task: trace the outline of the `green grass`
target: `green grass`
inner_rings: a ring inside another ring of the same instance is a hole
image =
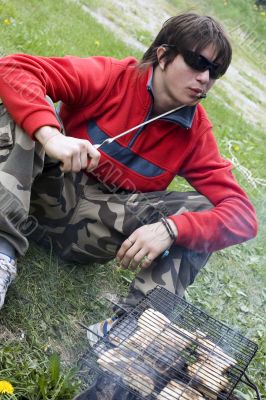
[[[106,293],[125,293],[133,274],[129,271],[120,272],[114,264],[81,266],[63,263],[50,253],[32,245],[25,258],[19,262],[19,277],[9,291],[6,305],[0,313],[0,380],[7,379],[15,386],[15,393],[12,399],[26,400],[71,399],[74,393],[79,391],[80,383],[76,375],[76,362],[88,347],[84,331],[77,322],[87,325],[111,314],[111,308],[100,298]],[[249,194],[256,207],[260,223],[260,230],[257,238],[247,243],[224,250],[213,255],[208,265],[188,292],[188,299],[218,319],[233,327],[259,344],[259,351],[249,369],[249,375],[259,386],[262,394],[266,397],[266,348],[265,317],[266,313],[265,230],[265,190],[258,180],[255,188],[250,177],[266,179],[264,131],[260,125],[250,125],[234,111],[234,99],[226,100],[233,110],[210,95],[204,104],[215,126],[215,132],[223,155],[229,158],[236,157],[237,162],[247,168],[249,176],[238,168],[234,171],[238,180]],[[54,2],[47,0],[41,3],[35,0],[10,0],[0,2],[0,13],[1,53],[22,52],[45,55],[58,55],[73,54],[83,56],[95,54],[111,55],[120,58],[130,54],[141,56],[138,52],[131,50],[122,42],[97,23],[74,2],[61,0]],[[253,33],[261,45],[257,52],[263,58],[265,54],[266,20],[261,11],[254,8],[253,1],[241,0],[214,1],[208,0],[193,2],[172,0],[179,10],[192,8],[215,15],[233,30],[236,25],[244,23],[245,31]],[[237,48],[237,37],[233,37],[236,57],[243,57],[250,62],[256,62],[254,54],[250,54],[249,42]],[[184,190],[187,186],[177,178],[169,187],[175,190]],[[138,36],[146,43],[150,33],[146,31],[137,31]],[[248,400],[253,399],[253,392],[244,388]],[[218,87],[215,92],[220,99],[225,94]],[[249,79],[252,84],[259,86],[257,78]],[[234,140],[230,153],[230,140]],[[97,8],[97,1],[93,0],[93,5]]]
[[[62,56],[68,54],[72,54],[80,56],[86,56],[94,54],[100,55],[109,54],[119,58],[127,55],[130,51],[120,40],[111,35],[109,31],[94,21],[89,14],[83,12],[79,6],[70,1],[59,0],[58,2],[46,1],[41,4],[37,1],[9,1],[3,0],[0,5],[1,31],[1,43],[2,53],[7,54],[13,52],[21,52],[44,55],[55,55]],[[11,23],[7,26],[4,22],[7,18]]]

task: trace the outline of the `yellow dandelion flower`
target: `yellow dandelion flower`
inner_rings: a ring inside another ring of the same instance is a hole
[[[99,40],[95,40],[94,44],[97,46],[100,46],[100,41]]]
[[[11,23],[10,19],[5,19],[4,22],[5,25],[10,25]]]
[[[14,393],[14,389],[11,383],[7,381],[3,380],[0,380],[0,394],[12,394]]]

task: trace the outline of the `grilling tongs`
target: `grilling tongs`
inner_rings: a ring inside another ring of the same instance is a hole
[[[158,119],[166,116],[185,107],[187,105],[182,105],[177,107],[159,115],[148,120],[144,121],[144,122],[129,129],[119,134],[114,137],[105,139],[102,143],[98,144],[94,144],[94,147],[97,149],[106,144],[110,144],[111,143],[117,139],[131,132],[148,124]]]

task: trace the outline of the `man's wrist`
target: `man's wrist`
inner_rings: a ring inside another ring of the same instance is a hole
[[[171,224],[175,224],[172,221],[163,217],[160,220],[167,232],[173,243],[176,240],[177,236],[177,229],[175,225],[174,226]]]
[[[175,240],[177,239],[178,235],[178,231],[176,226],[174,222],[173,220],[172,222],[172,220],[168,218],[166,219],[170,226],[175,236]]]
[[[36,131],[34,135],[35,139],[38,141],[45,147],[46,143],[52,138],[57,135],[61,135],[61,134],[57,128],[49,126],[43,126]]]

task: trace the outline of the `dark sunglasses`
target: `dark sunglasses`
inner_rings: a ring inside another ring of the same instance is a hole
[[[183,57],[186,64],[193,69],[202,72],[209,70],[209,74],[211,79],[219,79],[222,75],[222,66],[219,64],[211,62],[208,59],[201,55],[193,51],[187,50],[179,52]],[[172,48],[176,48],[176,46],[172,45],[164,45],[164,46]]]

